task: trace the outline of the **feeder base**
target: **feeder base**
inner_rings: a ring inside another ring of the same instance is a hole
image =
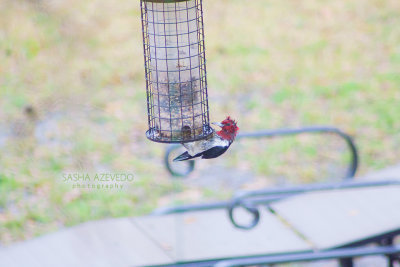
[[[203,133],[194,137],[185,138],[186,133],[184,131],[182,132],[178,132],[174,133],[168,132],[167,133],[163,135],[160,131],[154,128],[150,128],[147,132],[146,130],[146,136],[149,140],[160,143],[187,143],[202,140],[207,138],[214,133],[214,129],[208,125],[203,126]]]

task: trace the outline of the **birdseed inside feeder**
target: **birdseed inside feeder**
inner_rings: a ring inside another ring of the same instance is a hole
[[[210,135],[213,131],[209,124],[209,118],[204,43],[202,0],[141,0],[142,27],[143,35],[148,115],[149,129],[146,133],[147,137],[152,141],[168,143],[183,143],[203,139]]]

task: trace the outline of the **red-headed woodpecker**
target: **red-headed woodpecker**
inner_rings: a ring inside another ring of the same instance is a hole
[[[206,139],[198,141],[186,143],[181,144],[188,150],[182,154],[174,159],[174,161],[181,161],[190,160],[199,157],[203,159],[209,159],[218,157],[228,150],[228,149],[234,140],[239,129],[235,121],[228,117],[220,123],[212,123],[222,128],[221,130],[216,132]]]

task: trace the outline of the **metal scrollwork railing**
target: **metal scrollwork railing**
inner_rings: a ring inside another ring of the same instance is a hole
[[[392,180],[384,181],[376,181],[360,182],[352,180],[347,180],[340,183],[326,183],[300,186],[277,189],[264,189],[260,190],[239,192],[231,201],[227,206],[229,218],[235,227],[248,230],[254,228],[260,221],[259,205],[263,205],[267,206],[271,203],[294,195],[306,192],[347,188],[382,186],[394,184],[399,184],[399,181]],[[235,209],[240,207],[242,207],[252,215],[252,221],[248,224],[241,224],[236,221],[233,215]]]
[[[398,180],[363,181],[347,180],[337,183],[322,183],[280,188],[271,188],[249,191],[239,191],[231,200],[204,204],[196,204],[177,206],[157,209],[152,213],[155,215],[179,213],[206,210],[227,209],[231,223],[236,227],[240,229],[249,230],[255,227],[261,220],[260,206],[268,206],[270,203],[302,193],[316,191],[342,189],[347,188],[370,187],[393,185],[399,185],[400,183]],[[252,215],[252,220],[248,223],[244,224],[237,221],[234,216],[234,210],[241,207]]]
[[[201,204],[176,207],[158,210],[155,214],[162,214],[180,212],[184,212],[194,210],[203,210],[210,209],[227,208],[229,217],[233,225],[238,228],[247,230],[255,227],[260,222],[260,216],[259,205],[267,205],[272,202],[297,194],[302,193],[307,191],[320,190],[355,186],[359,186],[357,182],[349,180],[353,178],[357,170],[358,164],[358,155],[356,147],[351,137],[347,134],[337,128],[322,126],[289,129],[284,129],[268,130],[239,134],[237,139],[248,138],[269,138],[302,134],[322,134],[327,133],[334,134],[340,137],[345,141],[350,152],[351,158],[344,178],[346,182],[331,184],[318,184],[284,188],[255,190],[238,192],[230,201],[207,204]],[[173,154],[182,146],[178,145],[172,145],[167,148],[164,159],[167,170],[175,177],[184,177],[190,174],[195,169],[195,161],[189,161],[177,163],[172,162]],[[235,218],[234,212],[238,208],[242,208],[248,212],[252,217],[251,221],[247,223],[239,223]],[[176,164],[180,166],[180,169],[176,168]],[[372,185],[378,185],[373,182]]]
[[[265,130],[259,131],[246,133],[242,133],[237,136],[237,139],[250,138],[272,138],[292,135],[307,134],[334,134],[342,138],[346,143],[351,155],[351,159],[344,179],[351,179],[355,174],[357,169],[358,163],[358,156],[356,147],[350,135],[345,133],[339,129],[334,127],[324,126],[312,126],[314,127],[295,128],[291,129],[289,128],[285,129]],[[175,177],[186,177],[194,170],[195,166],[195,161],[177,162],[172,161],[173,157],[171,155],[179,149],[181,148],[181,145],[169,145],[165,153],[164,161],[167,169],[169,173]],[[179,166],[180,168],[176,167]]]

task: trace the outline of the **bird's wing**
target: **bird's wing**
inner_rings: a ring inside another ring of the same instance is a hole
[[[215,146],[217,147],[213,147],[207,150],[202,153],[202,158],[204,159],[208,159],[215,158],[221,155],[227,151],[229,147],[230,146]]]
[[[196,157],[203,154],[208,150],[212,149],[214,147],[229,147],[230,143],[230,142],[221,138],[217,135],[214,135],[213,138],[206,138],[208,139],[187,143],[183,143],[183,145],[191,156]]]

